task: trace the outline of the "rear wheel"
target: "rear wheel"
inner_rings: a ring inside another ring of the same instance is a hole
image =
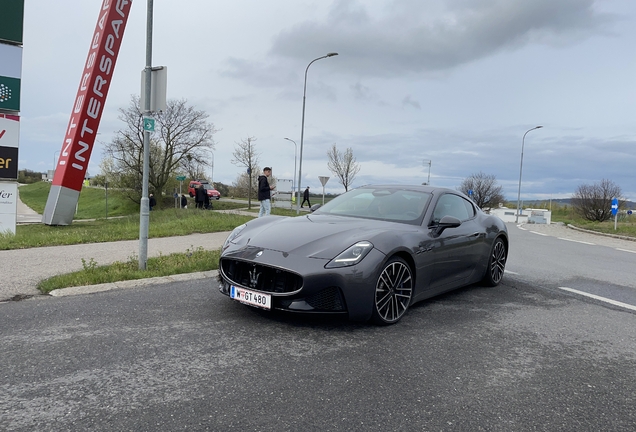
[[[377,280],[375,292],[372,320],[377,324],[384,325],[388,325],[393,324],[399,321],[405,313],[410,304],[412,297],[414,282],[410,268],[404,260],[398,257],[392,257],[385,265]]]
[[[503,278],[507,256],[507,252],[505,244],[501,238],[497,238],[493,246],[484,278],[483,283],[492,287],[497,286]]]

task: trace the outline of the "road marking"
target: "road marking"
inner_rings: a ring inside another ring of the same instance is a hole
[[[590,245],[595,245],[595,243],[588,242],[575,240],[572,239],[562,238],[559,237],[558,239],[573,242],[580,243]]]
[[[505,273],[513,275],[519,275],[519,273],[507,270],[504,270],[504,274]]]
[[[629,250],[618,248],[616,248],[616,250],[626,252],[632,253],[636,253],[636,251]]]
[[[570,288],[564,287],[558,287],[560,289],[591,298],[611,304],[617,306],[636,311],[636,306],[620,302],[603,297]]]
[[[521,225],[517,225],[518,228],[522,230],[527,230]]]
[[[543,236],[548,236],[547,234],[534,231],[528,231],[531,233]]]

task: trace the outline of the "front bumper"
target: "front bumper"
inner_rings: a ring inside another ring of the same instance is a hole
[[[374,249],[358,265],[333,269],[325,269],[328,260],[321,259],[296,257],[292,255],[265,249],[245,247],[235,250],[229,250],[223,253],[219,265],[219,291],[229,296],[230,284],[236,286],[272,295],[272,309],[291,312],[315,314],[346,314],[350,320],[365,321],[370,318],[374,302],[375,285],[381,264],[386,256]],[[265,274],[280,273],[296,275],[288,278],[283,275],[282,280],[296,280],[288,289],[282,288],[280,282],[281,278],[265,277],[257,283],[251,283],[248,279],[240,278],[236,272],[232,274],[229,268],[238,263],[243,266],[248,266]]]

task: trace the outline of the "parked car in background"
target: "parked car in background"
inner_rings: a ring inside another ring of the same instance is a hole
[[[201,186],[206,190],[210,199],[220,200],[220,192],[215,189],[207,180],[194,180],[190,181],[188,190],[190,198],[195,196],[195,188]]]

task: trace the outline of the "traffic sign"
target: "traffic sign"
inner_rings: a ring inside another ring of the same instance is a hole
[[[186,176],[184,175],[178,175],[177,177],[176,175],[176,180],[181,181],[185,180],[186,178]]]
[[[612,215],[617,215],[618,211],[618,199],[616,198],[615,197],[612,201],[611,209]]]
[[[155,119],[153,118],[148,117],[144,117],[143,121],[144,123],[144,131],[146,131],[153,132],[155,129]]]

